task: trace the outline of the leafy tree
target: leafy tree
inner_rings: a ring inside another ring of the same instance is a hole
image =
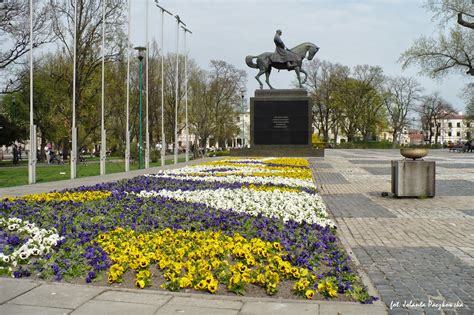
[[[339,84],[348,78],[350,71],[348,67],[338,64],[334,64],[327,61],[321,61],[318,59],[314,59],[308,63],[308,79],[306,84],[313,106],[313,120],[320,135],[322,135],[325,142],[329,142],[329,134],[331,130],[337,139],[337,136],[339,109],[336,105],[336,95]]]
[[[470,117],[470,119],[474,119],[474,83],[469,83],[465,88],[462,95],[466,101],[466,107],[465,112],[466,110],[466,115]]]
[[[465,72],[469,75],[474,76],[474,33],[472,30],[473,23],[465,20],[464,17],[474,18],[474,7],[470,0],[443,0],[441,1],[429,0],[426,7],[434,13],[434,19],[440,20],[439,37],[435,38],[424,36],[415,41],[412,47],[407,50],[401,55],[400,60],[404,68],[416,63],[420,68],[420,72],[434,78],[439,78],[444,76],[451,72]],[[446,34],[445,27],[448,26],[448,22],[453,20],[454,16],[457,16],[458,25],[450,28]]]
[[[399,137],[404,127],[408,126],[409,123],[408,118],[408,114],[415,109],[416,103],[420,98],[420,94],[422,90],[421,86],[414,78],[402,77],[396,77],[394,78],[389,78],[386,82],[382,98],[388,113],[388,117],[390,124],[393,129],[393,139],[394,145],[400,141]]]
[[[362,83],[353,78],[349,78],[339,83],[335,97],[335,102],[339,113],[338,120],[338,124],[343,132],[347,136],[347,140],[350,142],[354,141],[359,129],[359,118],[362,114],[362,103],[360,102],[359,91],[362,87]]]
[[[246,72],[242,70],[236,69],[233,65],[221,60],[211,60],[210,64],[211,68],[209,73],[210,79],[210,94],[212,98],[211,103],[212,103],[215,123],[215,129],[213,134],[218,143],[222,144],[228,139],[232,138],[239,130],[235,128],[236,114],[235,107],[241,103],[241,95],[240,91],[245,84],[246,80]]]
[[[440,19],[441,25],[444,25],[454,18],[456,18],[458,24],[468,28],[474,29],[474,17],[472,5],[473,5],[472,0],[429,0],[426,5],[435,15],[435,19],[436,18]]]
[[[360,115],[358,119],[358,128],[362,135],[365,141],[369,141],[378,130],[385,120],[385,110],[384,105],[381,99],[379,91],[381,88],[384,78],[382,69],[378,66],[359,65],[354,68],[353,75],[355,79],[359,81],[357,93],[357,100],[360,104]]]
[[[26,138],[27,131],[25,128],[21,128],[16,124],[12,123],[9,119],[2,114],[0,114],[0,146],[4,145],[8,146],[12,144],[16,141],[22,140]]]
[[[16,141],[24,141],[27,137],[27,105],[23,102],[20,93],[16,92],[13,94],[9,94],[3,97],[0,101],[0,145],[10,145]]]
[[[221,60],[213,60],[211,63],[211,70],[208,72],[202,70],[195,72],[190,80],[190,86],[192,98],[191,114],[191,118],[190,122],[193,127],[193,131],[199,141],[198,146],[205,147],[208,139],[212,136],[222,144],[227,140],[234,137],[239,131],[235,124],[237,114],[236,105],[240,105],[241,98],[240,91],[245,82],[246,75],[244,71],[238,70],[233,66]]]

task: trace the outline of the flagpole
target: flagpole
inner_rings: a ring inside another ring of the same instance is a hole
[[[28,180],[29,184],[34,184],[36,181],[36,157],[37,153],[36,142],[36,132],[34,124],[34,116],[33,109],[34,111],[33,101],[33,97],[34,93],[33,88],[33,13],[33,0],[30,0],[30,61],[30,122],[30,148],[28,158],[29,159],[28,164]]]
[[[161,11],[161,68],[161,134],[162,138],[161,155],[161,166],[165,166],[166,144],[165,134],[164,127],[164,14],[165,12],[171,16],[173,16],[173,14],[159,5],[157,0],[155,0],[155,4]]]
[[[178,14],[175,17],[177,21],[176,44],[176,65],[175,88],[175,115],[174,142],[175,140],[174,149],[174,164],[178,164],[178,138],[177,140],[178,134],[178,112],[179,94],[178,96],[179,90],[179,28],[181,23],[185,26],[187,25],[182,22]]]
[[[128,0],[128,17],[127,15],[128,20],[127,43],[126,51],[127,57],[127,75],[126,90],[127,88],[126,95],[126,146],[125,155],[125,172],[128,172],[130,169],[130,133],[129,129],[130,119],[129,114],[130,92],[130,40],[131,18],[131,1],[133,0]]]
[[[145,9],[146,13],[145,23],[146,23],[145,31],[146,35],[146,50],[145,61],[146,65],[145,74],[146,83],[145,88],[146,97],[145,102],[146,102],[145,107],[146,107],[145,111],[146,121],[145,139],[146,143],[145,152],[145,169],[150,167],[150,147],[149,124],[149,51],[148,18],[148,0],[147,0]]]
[[[74,46],[73,57],[73,84],[72,107],[72,127],[71,131],[72,143],[72,147],[70,156],[71,158],[70,164],[70,168],[71,174],[70,175],[71,179],[75,179],[77,177],[76,170],[76,163],[77,141],[76,116],[76,81],[77,45],[77,0],[75,0],[74,17],[74,43],[73,48]]]
[[[184,32],[184,43],[185,65],[185,127],[186,149],[186,155],[185,159],[187,163],[189,160],[189,134],[188,115],[188,70],[187,65],[188,57],[187,46],[186,33],[188,33],[193,34],[190,30],[183,26],[181,26]]]
[[[106,0],[102,0],[102,60],[102,73],[101,82],[102,86],[101,105],[101,137],[100,160],[100,175],[106,175],[106,142],[105,119],[105,26],[106,20],[105,22],[106,12]]]

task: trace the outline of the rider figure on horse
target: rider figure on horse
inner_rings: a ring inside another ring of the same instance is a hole
[[[283,35],[281,30],[277,30],[274,38],[274,42],[276,46],[275,52],[271,55],[270,60],[274,63],[286,63],[288,71],[293,70],[297,63],[300,59],[299,56],[287,48],[279,36]]]

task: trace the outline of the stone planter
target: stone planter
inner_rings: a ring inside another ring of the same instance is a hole
[[[400,154],[406,158],[409,158],[414,160],[422,158],[427,155],[429,150],[426,148],[401,148],[400,150]]]

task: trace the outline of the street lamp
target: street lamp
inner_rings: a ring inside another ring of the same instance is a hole
[[[144,47],[138,46],[134,48],[134,49],[138,51],[139,66],[139,146],[138,150],[139,160],[139,169],[143,169],[143,165],[142,148],[143,147],[142,130],[142,86],[143,84],[142,79],[143,65],[144,51],[147,49]]]
[[[160,9],[162,14],[161,21],[161,59],[161,130],[162,136],[161,159],[161,166],[164,166],[165,164],[166,145],[164,127],[164,14],[165,12],[173,17],[173,14],[165,9],[159,5],[157,0],[155,0],[155,5]]]

